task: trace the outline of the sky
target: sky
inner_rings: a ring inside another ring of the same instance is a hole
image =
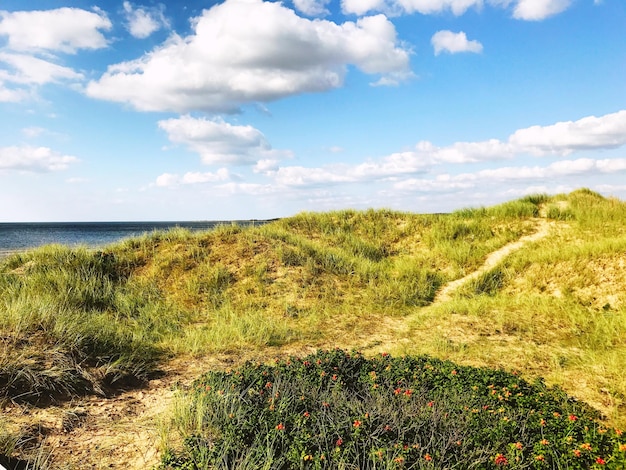
[[[270,219],[308,211],[385,208],[416,213],[445,212],[468,207],[488,206],[534,193],[562,194],[584,186],[605,195],[626,199],[626,0],[238,0],[177,2],[96,0],[0,0],[0,222],[91,221],[153,221]]]

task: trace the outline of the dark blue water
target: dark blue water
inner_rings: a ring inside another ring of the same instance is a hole
[[[92,248],[100,247],[109,244],[128,238],[138,236],[158,230],[165,230],[176,227],[186,228],[192,231],[209,230],[219,225],[236,223],[242,225],[263,224],[267,221],[202,221],[198,222],[92,222],[70,223],[0,223],[0,258],[14,252],[49,244],[61,244],[69,246],[86,246]]]

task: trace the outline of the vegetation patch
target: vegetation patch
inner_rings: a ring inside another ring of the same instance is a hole
[[[438,468],[508,468],[521,469],[562,468],[577,469],[602,468],[623,469],[626,464],[626,438],[620,430],[607,428],[598,421],[598,414],[586,405],[568,397],[561,389],[548,387],[540,381],[531,384],[513,374],[495,370],[465,367],[426,356],[394,358],[384,353],[369,360],[360,353],[337,349],[280,361],[272,366],[253,362],[228,372],[212,372],[195,381],[186,407],[174,418],[184,438],[184,448],[168,450],[163,458],[161,469],[244,469],[359,468],[363,469]]]

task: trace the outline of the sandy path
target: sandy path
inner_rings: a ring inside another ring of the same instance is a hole
[[[543,219],[537,219],[538,228],[535,233],[521,237],[518,241],[510,243],[489,255],[482,266],[478,269],[462,278],[452,281],[444,286],[437,294],[433,303],[445,302],[451,299],[451,294],[467,282],[478,277],[494,267],[514,251],[518,250],[528,243],[540,240],[548,235],[551,228],[554,224]]]

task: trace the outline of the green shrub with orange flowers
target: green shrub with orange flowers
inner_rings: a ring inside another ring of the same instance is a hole
[[[369,359],[359,353],[338,349],[280,361],[273,365],[248,363],[234,370],[208,373],[196,381],[188,393],[184,411],[179,410],[178,430],[184,441],[183,447],[166,449],[160,469],[454,469],[544,469],[626,468],[626,438],[621,431],[604,427],[595,411],[585,404],[567,396],[561,389],[548,387],[541,381],[531,383],[504,371],[460,366],[426,356],[392,357],[386,354]]]

